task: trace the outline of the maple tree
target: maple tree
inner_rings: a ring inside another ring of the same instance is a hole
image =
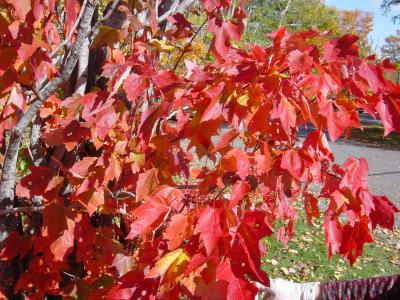
[[[372,12],[359,10],[339,10],[339,28],[340,32],[357,35],[359,39],[358,43],[360,52],[361,55],[366,56],[371,53],[371,43],[368,37],[369,33],[372,32],[373,26],[373,16]]]
[[[391,14],[392,10],[393,8],[393,10],[400,5],[400,1],[398,0],[383,0],[381,4],[381,8],[383,11],[384,15],[388,16],[389,15]],[[396,23],[400,19],[400,15],[398,14],[393,14],[392,17],[393,22]]]
[[[321,32],[326,31],[330,33],[315,38],[314,43],[321,47],[328,40],[340,35],[349,34],[357,35],[359,39],[357,42],[360,55],[364,57],[372,52],[372,46],[368,36],[373,27],[373,16],[371,12],[360,10],[341,10],[335,7],[328,6],[324,1],[316,0],[305,1],[301,0],[254,0],[245,8],[248,15],[248,26],[244,33],[243,40],[262,45],[268,45],[270,40],[265,38],[266,33],[273,31],[281,26],[285,26],[289,32],[293,32],[311,29],[317,30]]]
[[[254,281],[268,286],[268,275],[260,268],[260,260],[267,250],[260,240],[276,231],[279,240],[285,243],[292,237],[297,216],[294,202],[302,202],[309,222],[323,214],[326,243],[330,256],[337,253],[353,264],[367,243],[373,242],[371,231],[379,226],[393,230],[396,208],[387,197],[373,195],[368,188],[368,163],[362,158],[350,158],[341,166],[336,164],[326,136],[333,141],[361,125],[357,112],[358,108],[381,118],[386,134],[400,130],[400,86],[384,78],[383,73],[395,70],[389,59],[377,64],[373,56],[359,58],[356,35],[347,35],[327,41],[321,50],[307,41],[322,35],[312,30],[289,34],[283,27],[271,33],[272,45],[265,48],[253,44],[242,50],[232,45],[243,33],[246,19],[241,2],[205,0],[200,1],[207,18],[204,23],[213,37],[210,48],[215,60],[202,67],[179,56],[173,68],[164,68],[161,57],[166,44],[188,42],[181,52],[188,51],[200,28],[195,28],[183,14],[195,1],[107,1],[1,0],[0,27],[1,114],[0,125],[2,171],[0,187],[0,290],[3,296],[22,295],[31,300],[51,295],[76,298],[139,299],[178,299],[181,295],[191,299],[253,299],[257,291]],[[298,130],[303,125],[315,127],[303,140],[298,136]],[[322,186],[319,193],[312,192],[312,183]],[[173,69],[185,65],[185,73]],[[325,208],[319,205],[323,200],[329,202]]]
[[[316,29],[321,32],[327,30],[332,31],[332,35],[338,35],[339,31],[339,17],[337,8],[327,6],[323,1],[317,0],[304,1],[300,0],[253,0],[249,9],[247,9],[248,15],[248,25],[243,38],[254,43],[265,45],[267,40],[264,36],[269,32],[275,30],[281,26],[285,26],[290,32],[312,29]]]
[[[397,72],[397,76],[394,76],[396,78],[394,78],[397,83],[400,83],[400,30],[397,30],[395,35],[391,35],[385,38],[385,43],[381,48],[381,52],[382,56],[390,58],[392,62],[396,65]],[[391,75],[393,76],[393,73]]]

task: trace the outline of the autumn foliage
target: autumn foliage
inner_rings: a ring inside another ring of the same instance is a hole
[[[384,196],[373,195],[368,188],[368,164],[364,158],[350,158],[342,165],[336,164],[328,143],[361,126],[357,110],[361,108],[372,116],[381,118],[386,134],[395,131],[400,132],[400,86],[384,78],[383,73],[395,70],[387,59],[378,64],[373,57],[360,58],[356,44],[357,36],[346,35],[328,42],[320,49],[307,43],[321,34],[312,30],[290,34],[283,28],[271,33],[272,44],[266,48],[249,45],[244,49],[235,48],[231,42],[239,41],[245,27],[245,13],[240,2],[229,20],[224,13],[231,1],[200,1],[207,18],[207,29],[214,35],[210,49],[215,59],[211,64],[199,66],[189,60],[176,62],[187,67],[182,75],[161,65],[163,44],[154,40],[190,42],[197,30],[178,12],[165,20],[171,24],[162,30],[153,5],[146,1],[131,7],[131,0],[116,8],[125,13],[127,26],[118,30],[104,26],[93,35],[92,44],[105,50],[107,55],[97,82],[84,94],[68,94],[68,78],[48,96],[42,91],[60,78],[82,26],[76,28],[69,43],[54,57],[49,56],[70,33],[81,9],[78,0],[8,0],[1,1],[0,26],[0,71],[1,103],[0,130],[2,165],[6,166],[11,143],[20,138],[17,162],[28,161],[28,171],[16,166],[15,195],[11,200],[13,208],[3,206],[2,217],[17,221],[1,245],[0,260],[15,272],[1,286],[3,295],[23,293],[30,299],[42,299],[46,294],[83,299],[176,299],[184,295],[189,299],[253,299],[257,291],[254,281],[268,286],[268,275],[260,268],[260,260],[269,248],[261,242],[263,237],[277,233],[277,238],[285,244],[293,236],[297,213],[293,203],[303,203],[308,221],[322,217],[329,255],[339,254],[353,264],[362,253],[364,244],[374,242],[370,232],[378,226],[392,229],[397,208]],[[30,143],[31,121],[20,136],[16,129],[34,104],[39,107],[33,122],[40,125],[39,164]],[[299,129],[305,126],[313,129],[303,138],[299,136]],[[137,14],[147,9],[147,22],[139,21]],[[10,180],[8,170],[3,168],[2,181]],[[93,0],[87,0],[84,11],[97,3]],[[316,184],[322,188],[318,194],[311,186]]]

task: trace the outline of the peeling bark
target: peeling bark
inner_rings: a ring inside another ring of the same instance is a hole
[[[85,38],[81,46],[81,50],[79,55],[77,77],[75,89],[75,93],[77,93],[83,96],[85,92],[87,84],[88,78],[89,53],[90,51],[90,41],[88,36],[87,38]]]
[[[30,140],[30,144],[33,160],[33,165],[38,166],[42,164],[44,160],[44,155],[42,152],[41,136],[42,124],[41,120],[37,117],[36,117],[33,122],[31,127]]]

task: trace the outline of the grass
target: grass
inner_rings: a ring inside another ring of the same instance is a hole
[[[289,242],[287,246],[276,240],[276,235],[264,239],[264,241],[268,248],[268,253],[263,259],[263,269],[273,278],[279,277],[300,282],[354,279],[359,278],[393,274],[400,274],[400,229],[396,229],[392,232],[388,230],[378,229],[372,234],[376,242],[364,245],[364,254],[358,258],[355,264],[351,268],[348,262],[335,254],[329,261],[323,231],[322,220],[317,220],[311,225],[307,224],[304,214],[300,213],[293,238]],[[359,142],[370,146],[396,150],[400,150],[400,134],[393,132],[383,138],[384,128],[380,126],[367,126],[362,129],[351,130],[349,140]]]
[[[350,268],[349,263],[335,254],[329,261],[324,239],[323,228],[320,220],[310,226],[306,222],[304,216],[300,216],[296,226],[295,235],[286,247],[281,242],[277,241],[275,236],[268,237],[264,241],[268,248],[268,253],[263,259],[263,269],[273,278],[279,277],[293,280],[299,282],[350,279],[400,273],[400,231],[398,228],[393,232],[387,230],[377,229],[374,234],[375,242],[370,244],[365,245],[363,255],[357,259],[356,263]]]
[[[393,132],[383,138],[384,128],[380,126],[367,126],[362,129],[364,130],[358,129],[353,129],[350,134],[349,140],[350,140],[376,147],[380,147],[389,149],[400,150],[400,134]]]

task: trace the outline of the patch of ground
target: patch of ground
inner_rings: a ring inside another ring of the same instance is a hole
[[[300,215],[296,227],[294,236],[287,246],[276,240],[276,236],[267,237],[264,241],[268,248],[268,253],[263,259],[263,269],[273,278],[285,278],[301,282],[353,279],[393,274],[400,274],[400,232],[399,228],[392,232],[388,230],[378,229],[373,233],[375,242],[370,244],[365,245],[363,255],[359,257],[354,265],[350,267],[348,262],[336,255],[329,260],[324,238],[322,222],[319,220],[315,222],[310,226],[306,223],[304,216]]]
[[[349,140],[359,142],[370,146],[383,148],[395,150],[400,150],[400,134],[393,132],[383,138],[384,128],[381,126],[366,126],[362,129],[353,129],[350,134]]]

